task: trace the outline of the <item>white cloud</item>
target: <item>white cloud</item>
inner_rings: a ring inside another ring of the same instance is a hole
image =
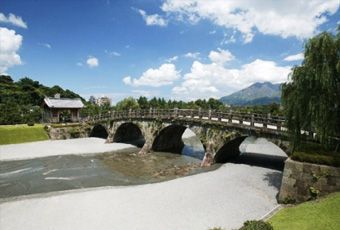
[[[185,54],[184,57],[196,59],[198,59],[200,54],[199,52],[195,52],[191,53],[193,52],[189,52]]]
[[[299,53],[297,54],[288,56],[284,58],[284,61],[297,61],[302,60],[304,59],[304,55],[303,53]]]
[[[11,66],[19,65],[21,64],[21,60],[20,55],[16,52],[18,52],[22,44],[22,36],[18,34],[13,30],[8,29],[3,27],[0,27],[0,74],[6,72],[8,68],[13,67]]]
[[[145,86],[158,87],[166,85],[171,85],[176,80],[180,78],[180,72],[176,70],[176,66],[173,64],[163,64],[157,69],[155,69],[151,68],[144,72],[141,77],[137,79],[135,78],[133,79],[129,76],[123,78],[123,82],[127,85],[138,86]]]
[[[115,51],[111,51],[105,50],[104,52],[110,56],[114,56],[118,57],[122,55],[120,53]]]
[[[37,44],[45,47],[49,49],[53,48],[52,47],[49,43],[39,43]]]
[[[209,31],[209,35],[210,33],[211,35],[216,33],[216,30],[211,30],[213,31]]]
[[[99,60],[95,57],[90,56],[87,60],[86,63],[90,68],[93,68],[98,66],[99,64]]]
[[[278,66],[275,62],[258,59],[250,63],[242,65],[240,68],[228,68],[222,65],[213,62],[208,64],[205,64],[195,60],[191,68],[190,72],[184,75],[184,80],[179,86],[175,86],[172,90],[174,97],[179,99],[192,100],[199,98],[208,98],[213,97],[218,98],[220,97],[241,89],[255,82],[259,82],[270,81],[276,83],[286,81],[289,73],[290,73],[290,66]]]
[[[220,45],[226,45],[231,43],[235,43],[236,41],[236,31],[232,31],[234,32],[232,34],[224,33],[222,41],[221,40]]]
[[[124,84],[128,85],[132,85],[132,80],[131,76],[127,76],[122,79],[124,80],[122,80]]]
[[[4,23],[9,24],[23,28],[27,28],[27,23],[23,21],[23,19],[19,16],[17,16],[11,13],[10,13],[7,18],[3,13],[0,13],[0,24],[1,22]]]
[[[169,63],[172,63],[178,60],[178,56],[174,56],[172,57],[165,60],[165,61]]]
[[[163,27],[167,26],[167,21],[159,15],[157,14],[149,15],[148,16],[144,10],[139,9],[138,11],[145,21],[147,26],[157,25]]]
[[[225,64],[225,63],[230,61],[234,59],[234,56],[228,50],[218,49],[218,51],[211,51],[209,54],[209,59],[214,63],[221,65]]]
[[[165,13],[175,15],[178,20],[184,20],[192,23],[196,23],[200,20],[209,20],[215,24],[228,29],[236,30],[241,33],[245,43],[251,42],[256,30],[262,34],[277,35],[285,38],[293,36],[302,39],[307,38],[316,33],[319,26],[327,21],[327,14],[332,15],[336,13],[339,8],[339,0],[330,0],[326,1],[322,0],[307,1],[301,0],[270,1],[256,0],[199,0],[167,0],[162,4],[161,8]]]

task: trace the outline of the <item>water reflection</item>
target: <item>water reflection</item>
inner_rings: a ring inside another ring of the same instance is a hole
[[[184,146],[182,150],[182,154],[184,155],[193,157],[199,159],[203,159],[204,155],[205,152],[202,144],[198,137],[189,129],[186,129],[182,136],[182,139],[184,143]]]

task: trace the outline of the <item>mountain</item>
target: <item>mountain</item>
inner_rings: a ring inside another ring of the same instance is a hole
[[[81,98],[84,102],[85,100],[75,93],[70,90],[66,89],[66,90],[57,85],[50,87],[43,85],[38,82],[26,77],[19,79],[16,83],[10,76],[4,75],[0,75],[0,104],[6,104],[11,103],[13,104],[27,106],[27,105],[36,106],[41,106],[45,96],[52,97],[58,93],[63,98]]]
[[[281,85],[283,84],[272,84],[271,82],[267,82],[261,83],[257,82],[246,88],[236,92],[224,97],[220,98],[220,101],[225,104],[234,105],[261,105],[275,103],[280,103],[281,93]]]

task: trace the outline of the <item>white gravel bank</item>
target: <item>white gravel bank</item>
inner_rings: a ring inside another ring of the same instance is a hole
[[[15,160],[29,159],[33,158],[60,155],[79,154],[83,154],[100,153],[114,151],[134,147],[133,145],[121,143],[117,143],[105,144],[105,140],[100,138],[77,138],[79,139],[57,140],[53,140],[34,142],[18,144],[0,145],[0,161]]]
[[[288,157],[286,153],[276,145],[273,143],[269,141],[264,138],[257,138],[250,136],[252,137],[247,137],[242,143],[239,148],[241,152],[252,153],[266,155],[280,157],[286,158]]]
[[[103,188],[86,191],[80,191],[68,192],[48,197],[26,199],[7,202],[0,204],[0,230],[32,229],[36,230],[55,229],[66,230],[83,229],[102,229],[137,229],[141,230],[160,229],[164,230],[168,229],[203,230],[218,226],[228,229],[239,228],[246,219],[259,219],[278,205],[275,198],[278,189],[272,185],[273,180],[280,181],[281,173],[275,170],[262,168],[239,164],[226,164],[217,170],[161,183],[136,186]]]

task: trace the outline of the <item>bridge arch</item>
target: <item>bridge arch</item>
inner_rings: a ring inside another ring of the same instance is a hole
[[[219,149],[215,155],[214,160],[215,163],[227,163],[225,162],[239,163],[270,168],[283,170],[284,162],[288,156],[282,144],[281,145],[275,141],[263,137],[249,136],[244,135],[235,138],[231,140],[226,143]]]
[[[247,137],[248,136],[239,136],[229,141],[222,146],[216,153],[214,157],[214,162],[217,163],[224,163],[228,162],[233,159],[239,156],[240,155],[240,151],[239,148],[241,144]]]
[[[136,145],[137,147],[141,147],[144,145],[145,141],[143,134],[140,128],[137,124],[131,122],[127,122],[120,125],[119,125],[114,134],[113,138],[113,142],[122,143],[126,143]]]
[[[152,145],[152,150],[156,151],[167,152],[177,153],[180,154],[184,146],[184,144],[182,140],[182,136],[186,128],[185,126],[172,124],[162,129],[156,137]]]
[[[96,137],[106,139],[108,136],[108,132],[106,128],[101,124],[96,124],[92,129],[89,135],[91,137]]]
[[[186,155],[202,159],[204,155],[204,151],[202,142],[197,134],[194,129],[182,124],[171,124],[161,129],[155,138],[152,144],[152,151],[168,152]],[[199,151],[202,149],[202,152]],[[187,134],[184,136],[183,134]]]

